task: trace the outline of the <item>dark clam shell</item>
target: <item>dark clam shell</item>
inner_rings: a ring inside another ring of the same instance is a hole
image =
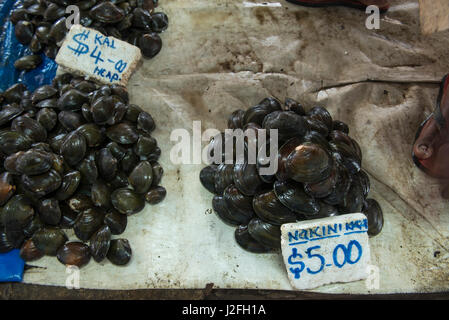
[[[134,104],[129,104],[125,115],[125,119],[133,123],[137,123],[137,121],[138,117],[143,110],[138,106]]]
[[[0,126],[1,126],[7,123],[11,120],[22,114],[24,110],[22,106],[16,103],[11,103],[11,104],[4,105],[0,111]]]
[[[364,170],[360,170],[356,175],[358,178],[363,190],[363,192],[365,199],[368,195],[370,190],[370,181],[369,177],[365,171]]]
[[[14,119],[11,124],[11,129],[18,132],[22,134],[34,142],[41,142],[46,141],[47,137],[47,132],[45,128],[36,120],[25,116],[21,116]]]
[[[131,190],[126,188],[121,188],[114,191],[111,196],[111,200],[114,207],[118,211],[123,214],[131,215],[136,213],[142,210],[145,205],[145,201],[143,195],[138,194]]]
[[[155,186],[157,187],[152,187],[145,195],[145,199],[149,204],[154,205],[159,203],[163,201],[166,196],[166,192],[167,193],[165,188],[161,186]]]
[[[44,223],[41,220],[39,216],[35,214],[33,219],[32,220],[23,230],[23,232],[26,238],[30,238],[35,232],[41,228],[45,227]]]
[[[101,22],[106,23],[116,23],[121,21],[125,16],[124,12],[112,2],[105,1],[98,4],[91,8],[89,12],[91,17]]]
[[[345,213],[357,213],[362,211],[363,206],[365,197],[364,195],[364,191],[358,179],[353,179],[351,186],[343,200],[338,207],[340,212]]]
[[[329,156],[327,152],[318,145],[306,142],[297,146],[287,157],[285,164],[286,174],[292,179],[299,182],[310,183],[318,182],[328,178],[331,172],[333,163],[332,157]]]
[[[59,226],[64,229],[71,229],[76,221],[77,217],[78,217],[78,213],[72,210],[65,202],[61,202],[60,205],[61,214],[62,214]]]
[[[127,150],[123,147],[118,144],[119,143],[113,142],[111,142],[106,145],[106,146],[111,152],[114,157],[115,158],[119,161],[120,161],[125,157]]]
[[[57,20],[64,16],[65,14],[65,10],[56,4],[50,2],[47,6],[47,7],[44,13],[44,19],[48,21],[52,21]],[[49,30],[46,32],[49,33]]]
[[[215,165],[209,165],[201,170],[200,173],[200,181],[203,186],[211,193],[215,193],[215,174],[217,170],[217,166]]]
[[[375,236],[379,234],[383,227],[384,221],[382,209],[377,201],[373,199],[367,199],[364,204],[362,211],[368,218],[368,234],[371,236]]]
[[[133,10],[133,14],[132,25],[137,28],[141,28],[146,30],[149,31],[151,26],[151,21],[152,19],[149,11],[142,8],[136,8]]]
[[[252,219],[255,214],[252,204],[252,197],[246,196],[241,193],[234,185],[230,185],[223,191],[223,198],[228,206],[229,212],[233,220],[237,221],[241,224],[246,224]]]
[[[291,111],[301,116],[303,116],[306,114],[304,109],[302,105],[293,99],[289,98],[286,98],[285,101],[283,110],[287,111]]]
[[[52,168],[53,162],[53,158],[51,154],[47,152],[36,149],[31,149],[19,155],[17,158],[15,166],[15,171],[16,171],[22,174],[31,175],[37,175],[42,174],[48,171]]]
[[[109,188],[105,183],[100,180],[98,180],[92,185],[91,190],[91,194],[92,202],[95,206],[107,208],[111,206],[111,192]]]
[[[333,120],[330,114],[325,107],[317,106],[311,109],[307,114],[309,118],[322,123],[326,126],[328,131],[331,131],[333,126]]]
[[[51,98],[57,95],[58,91],[57,89],[50,85],[45,85],[38,87],[33,93],[31,97],[33,104],[35,104],[43,100]]]
[[[81,134],[76,131],[73,131],[67,135],[64,139],[62,143],[60,148],[60,152],[64,159],[70,166],[74,166],[82,160],[86,154],[87,146],[86,138]]]
[[[250,164],[246,163],[240,164],[235,164],[233,172],[233,181],[235,186],[244,194],[248,196],[255,195],[260,188],[263,184],[263,182],[258,173],[257,168],[255,164]]]
[[[155,128],[155,122],[151,115],[148,113],[143,111],[138,115],[137,122],[137,127],[138,129],[143,131],[148,134],[150,134]]]
[[[68,172],[62,177],[62,182],[61,186],[57,191],[55,195],[55,198],[59,200],[65,200],[71,197],[76,191],[81,181],[81,173],[78,171],[73,170]]]
[[[11,198],[14,193],[16,189],[16,188],[12,174],[8,172],[4,172],[0,174],[0,206],[2,206]]]
[[[332,141],[329,143],[331,148],[333,157],[342,164],[349,170],[351,174],[355,174],[361,170],[361,164],[362,160],[355,149],[351,146],[350,146],[345,143],[337,141]]]
[[[115,103],[117,102],[117,99],[114,99],[114,96],[102,96],[95,100],[92,105],[90,110],[92,115],[93,120],[100,125],[104,125],[109,122],[113,115]]]
[[[317,219],[321,218],[332,217],[338,215],[339,215],[338,207],[327,204],[326,203],[322,201],[318,201],[320,207],[320,211],[315,215],[311,216],[312,215],[307,216],[307,218],[312,219]]]
[[[85,121],[83,117],[80,113],[72,111],[63,111],[59,112],[58,117],[59,122],[66,130],[71,131],[75,130],[84,124]]]
[[[307,124],[303,117],[291,111],[275,111],[266,116],[264,120],[262,125],[264,129],[269,130],[277,130],[279,140],[284,141],[294,137],[301,137],[305,135],[308,129]]]
[[[152,58],[158,54],[161,51],[162,47],[162,41],[160,37],[157,33],[151,32],[153,33],[148,33],[141,36],[138,41],[138,45],[141,50],[143,55],[148,58]]]
[[[281,235],[280,226],[276,226],[269,223],[263,221],[257,218],[253,218],[248,224],[248,231],[252,238],[253,238],[260,243],[265,246],[269,248],[278,249],[281,247]]]
[[[96,208],[91,208],[82,212],[76,221],[73,227],[75,234],[80,240],[85,241],[89,240],[96,231],[102,226],[104,217],[104,213]]]
[[[243,117],[243,126],[249,123],[253,123],[262,126],[264,120],[266,116],[268,116],[272,111],[268,105],[256,105],[252,107],[251,107],[245,111],[245,113]]]
[[[287,158],[293,151],[296,147],[302,143],[302,139],[301,139],[297,137],[290,139],[283,144],[280,148],[278,154],[278,170],[276,173],[276,178],[281,181],[284,181],[290,178],[286,171],[286,164]]]
[[[66,25],[66,17],[62,17],[59,19],[51,26],[49,36],[52,39],[57,43],[63,40],[65,36],[68,31]]]
[[[38,249],[35,245],[32,239],[27,239],[23,244],[20,250],[20,256],[24,261],[28,262],[37,260],[44,256],[44,252]]]
[[[40,201],[38,206],[38,210],[41,221],[42,221],[47,224],[52,225],[56,225],[60,222],[62,214],[60,209],[58,200],[54,199],[55,198],[51,198],[49,199],[45,199]]]
[[[135,145],[134,146],[133,151],[139,156],[148,156],[156,150],[157,146],[157,140],[152,137],[141,135],[140,135]]]
[[[49,98],[51,99],[46,99],[39,102],[35,105],[35,107],[40,108],[56,108],[58,100],[55,98]]]
[[[107,129],[106,132],[107,137],[113,141],[117,142],[117,143],[126,145],[135,143],[138,140],[139,136],[135,127],[127,123],[121,123],[112,126]]]
[[[163,167],[156,161],[151,162],[151,163],[153,170],[153,181],[152,185],[153,187],[159,185],[162,179],[164,172]]]
[[[22,83],[16,83],[5,90],[2,95],[6,102],[9,103],[20,103],[24,93],[25,93],[27,89],[25,85]]]
[[[242,129],[244,125],[244,119],[245,111],[240,109],[233,112],[228,119],[228,123],[227,124],[229,129]]]
[[[58,120],[57,117],[57,113],[51,108],[43,108],[38,111],[36,115],[36,119],[47,131],[51,131],[56,125]]]
[[[116,240],[111,240],[109,251],[108,250],[107,256],[108,260],[112,263],[116,265],[125,265],[131,260],[132,254],[132,250],[128,241],[129,240],[123,239],[114,239]]]
[[[273,249],[269,247],[265,246],[251,236],[248,230],[248,226],[246,225],[242,225],[235,229],[235,239],[238,244],[244,249],[250,252],[255,253],[268,253],[273,251]]]
[[[331,194],[331,193],[337,182],[338,176],[338,170],[337,166],[334,165],[332,170],[330,176],[322,181],[315,183],[305,183],[304,186],[305,191],[311,196],[315,198],[322,198],[326,197]]]
[[[281,225],[287,223],[296,222],[296,217],[295,213],[288,208],[283,205],[278,199],[274,191],[271,191],[254,196],[253,201],[253,208],[258,217],[263,220],[272,224],[277,225]]]
[[[21,20],[16,23],[14,32],[17,39],[20,43],[26,45],[30,43],[32,39],[34,32],[34,28],[32,22],[28,21]]]
[[[10,242],[5,232],[5,231],[0,228],[0,254],[2,253],[6,253],[14,249],[14,245]]]
[[[151,14],[151,30],[158,33],[162,32],[166,30],[168,26],[168,18],[166,14],[162,12],[158,12]]]
[[[14,67],[18,70],[30,70],[34,69],[39,65],[42,63],[42,59],[40,55],[34,54],[26,56],[25,56],[16,60],[14,63]],[[38,51],[41,49],[37,50]]]
[[[344,166],[338,165],[338,175],[337,182],[332,191],[328,196],[322,199],[326,203],[330,205],[336,205],[342,202],[348,191],[351,186],[352,180],[351,176],[348,170]]]
[[[233,183],[233,176],[234,166],[231,164],[220,164],[217,168],[215,175],[214,184],[215,182],[215,193],[219,195],[222,195],[224,190],[231,184]]]
[[[313,215],[317,213],[320,209],[318,202],[312,197],[307,194],[304,190],[304,186],[300,183],[293,181],[276,181],[274,184],[274,192],[281,203],[288,208],[294,212],[305,215]]]
[[[110,246],[111,238],[111,231],[107,225],[104,225],[94,233],[90,240],[90,244],[89,246],[91,254],[93,258],[96,262],[101,262],[106,256],[108,252]]]
[[[77,193],[68,200],[67,199],[67,203],[70,209],[77,213],[80,213],[93,207],[93,204],[90,196],[84,195],[86,194]]]
[[[341,131],[347,134],[349,134],[349,128],[347,124],[343,122],[338,120],[334,120],[332,126],[332,130],[336,130]]]
[[[83,181],[88,183],[91,184],[95,182],[97,180],[98,176],[98,168],[96,164],[95,157],[85,157],[79,164],[78,162],[77,168],[80,173],[81,173],[82,179]]]
[[[124,172],[128,174],[131,173],[131,172],[139,162],[139,157],[134,153],[132,149],[128,149],[130,150],[127,150],[125,155],[120,162],[120,167]]]
[[[66,110],[67,111],[77,110],[81,109],[82,105],[87,102],[88,102],[88,98],[87,94],[75,89],[69,89],[63,94],[61,96],[57,101],[57,107],[62,111]]]
[[[115,177],[111,180],[106,183],[114,190],[119,188],[126,187],[129,185],[128,176],[122,171],[118,171]]]
[[[34,210],[32,206],[30,201],[23,195],[15,195],[6,203],[1,212],[2,223],[6,229],[6,231],[11,230],[23,230],[33,219],[34,214]]]
[[[141,161],[133,170],[129,176],[129,180],[130,184],[133,188],[136,193],[144,193],[148,192],[152,184],[153,176],[153,170],[151,164],[147,161]]]
[[[57,254],[57,258],[62,264],[67,265],[71,265],[76,266],[80,268],[89,263],[91,256],[89,248],[86,244],[79,242],[70,242],[65,244],[58,250]]]
[[[117,172],[118,168],[118,163],[117,159],[114,158],[112,154],[108,148],[103,148],[97,152],[96,157],[96,162],[98,170],[100,176],[107,181],[112,180],[115,176]]]
[[[9,155],[21,151],[29,149],[31,147],[32,141],[25,136],[18,132],[12,131],[0,131],[0,151],[7,155]]]
[[[26,175],[22,175],[22,182],[26,188],[28,190],[32,192],[37,196],[41,197],[46,195],[58,189],[62,182],[62,178],[55,170],[51,169],[51,170],[43,174],[30,176]]]
[[[241,223],[237,220],[230,214],[229,210],[229,207],[227,206],[226,202],[222,196],[215,195],[213,198],[212,202],[212,206],[214,211],[220,219],[228,225],[237,226]]]
[[[107,212],[104,219],[104,223],[108,226],[110,230],[113,235],[118,235],[124,232],[126,228],[127,224],[127,215],[122,214],[117,211],[113,209],[111,209],[111,210]]]
[[[56,256],[59,248],[61,248],[68,239],[64,232],[60,229],[55,227],[46,227],[40,229],[33,234],[32,240],[35,246],[46,255],[52,256]]]

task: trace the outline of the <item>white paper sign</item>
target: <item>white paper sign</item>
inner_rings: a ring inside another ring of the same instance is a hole
[[[142,56],[140,49],[128,43],[112,37],[107,37],[94,29],[86,28],[80,25],[73,25],[66,37],[56,57],[55,61],[61,66],[69,71],[77,74],[86,75],[99,81],[108,84],[116,83],[126,86],[129,78]]]
[[[361,213],[355,213],[326,218],[281,225],[281,244],[283,258],[291,285],[296,289],[300,290],[316,288],[325,284],[340,282],[350,282],[367,278],[370,261],[370,250],[367,233],[368,223],[366,216]]]

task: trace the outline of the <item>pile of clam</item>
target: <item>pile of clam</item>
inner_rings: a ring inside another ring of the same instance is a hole
[[[257,151],[254,163],[249,162],[246,154],[244,161],[237,162],[235,157],[225,163],[226,153],[235,152],[226,148],[226,142],[232,135],[223,133],[213,138],[209,145],[211,155],[218,143],[223,154],[200,172],[200,181],[205,188],[215,194],[212,201],[212,206],[219,218],[229,225],[236,226],[235,235],[236,242],[243,248],[251,252],[260,253],[270,252],[280,248],[280,226],[285,223],[335,216],[341,214],[363,212],[368,218],[368,234],[372,236],[377,235],[383,227],[383,214],[377,200],[367,198],[370,190],[370,182],[366,173],[361,169],[362,154],[358,143],[348,135],[350,129],[344,122],[333,120],[329,112],[323,107],[314,107],[306,112],[300,104],[292,99],[287,99],[283,105],[277,99],[267,98],[247,110],[237,110],[230,115],[228,122],[228,129],[253,130],[260,143],[261,129],[265,129],[268,136],[270,128],[278,131],[276,154],[271,158],[278,163],[277,171],[272,175],[261,174],[261,168],[267,166],[267,153],[274,138],[269,136]],[[244,151],[249,152],[248,143],[250,135],[244,140]]]
[[[52,84],[39,87],[31,94],[23,84],[15,84],[0,94],[0,162],[0,254],[20,247],[20,255],[26,261],[36,260],[45,255],[56,256],[61,263],[80,267],[88,263],[92,257],[97,262],[107,259],[117,265],[127,264],[131,258],[132,252],[128,239],[112,239],[112,235],[119,235],[125,231],[128,217],[141,211],[146,203],[157,204],[165,198],[166,190],[159,185],[164,171],[158,161],[161,151],[151,134],[155,127],[155,123],[151,115],[136,105],[130,104],[126,88],[116,85],[100,85],[69,74],[63,74],[55,78]],[[79,241],[68,241],[65,229],[72,229]]]
[[[80,24],[86,27],[92,28],[107,36],[111,36],[128,42],[140,48],[144,57],[152,58],[158,54],[162,47],[162,41],[159,34],[168,28],[168,18],[164,12],[154,12],[158,0],[124,0],[112,1],[90,0],[79,1],[59,0],[23,0],[20,6],[13,11],[10,18],[15,27],[15,34],[19,42],[28,46],[34,54],[20,58],[15,65],[18,70],[29,70],[38,66],[42,60],[38,54],[43,51],[51,60],[56,57],[59,47],[67,32],[66,20],[70,13],[66,13],[66,6],[75,5],[80,9]]]

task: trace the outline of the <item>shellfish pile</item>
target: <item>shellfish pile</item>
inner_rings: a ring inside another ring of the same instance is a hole
[[[144,57],[152,58],[158,54],[162,47],[162,41],[159,34],[168,28],[168,16],[162,12],[153,12],[159,1],[155,0],[124,0],[112,1],[90,0],[77,1],[61,0],[23,0],[20,6],[12,11],[10,19],[15,27],[15,35],[19,42],[29,47],[33,54],[22,58],[16,64],[16,68],[23,70],[30,70],[40,64],[42,60],[38,54],[43,51],[50,59],[55,59],[61,43],[67,33],[66,20],[69,16],[65,9],[70,5],[76,5],[80,10],[80,24],[98,31],[107,36],[112,36],[125,41],[140,48]]]
[[[212,138],[208,148],[211,155],[219,143],[222,154],[200,172],[200,181],[207,190],[215,194],[212,201],[213,210],[225,223],[237,227],[235,231],[235,240],[245,250],[255,253],[266,253],[280,248],[280,226],[285,223],[335,216],[341,214],[361,212],[367,216],[370,237],[377,235],[383,227],[383,216],[381,208],[376,200],[368,198],[370,187],[369,177],[362,169],[362,152],[357,142],[349,136],[349,128],[344,122],[333,120],[329,112],[323,107],[314,107],[307,112],[297,101],[287,98],[284,104],[273,98],[266,98],[256,105],[246,110],[236,110],[229,116],[228,129],[241,129],[245,132],[253,131],[255,138],[260,140],[261,130],[266,129],[266,134],[272,129],[277,131],[277,139],[270,137],[256,151],[255,163],[249,163],[248,158],[250,135],[244,139],[245,160],[237,163],[235,154],[230,163],[225,161],[230,152],[226,147],[227,141],[232,135],[224,132]],[[280,146],[273,158],[277,163],[277,171],[273,174],[267,175],[260,169],[266,167],[267,151],[275,141]]]
[[[164,171],[158,161],[161,152],[156,140],[151,134],[155,128],[155,122],[151,115],[136,105],[130,104],[127,89],[117,85],[98,85],[81,77],[75,77],[70,74],[63,74],[56,77],[52,84],[39,87],[31,94],[22,83],[15,84],[0,94],[0,162],[0,254],[20,247],[20,255],[26,261],[36,260],[45,255],[56,256],[61,263],[80,267],[88,263],[92,257],[97,262],[107,259],[118,266],[130,262],[132,251],[127,239],[112,239],[112,235],[119,235],[125,231],[128,217],[141,211],[147,202],[155,205],[164,199],[167,191],[159,185]],[[81,241],[69,241],[64,229],[73,229],[75,236]]]

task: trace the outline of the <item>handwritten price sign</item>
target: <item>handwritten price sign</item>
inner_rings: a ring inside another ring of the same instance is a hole
[[[282,233],[281,243],[284,261],[290,281],[293,287],[299,290],[315,288],[325,284],[337,282],[350,282],[367,278],[367,272],[370,260],[370,251],[367,232],[368,228],[368,222],[366,216],[360,213],[352,214],[282,225],[281,229]]]
[[[76,73],[86,75],[108,84],[113,83],[126,84],[131,74],[141,57],[140,49],[116,38],[112,37],[108,37],[95,30],[83,27],[80,25],[74,25],[70,30],[57,55],[56,62],[60,65]]]

